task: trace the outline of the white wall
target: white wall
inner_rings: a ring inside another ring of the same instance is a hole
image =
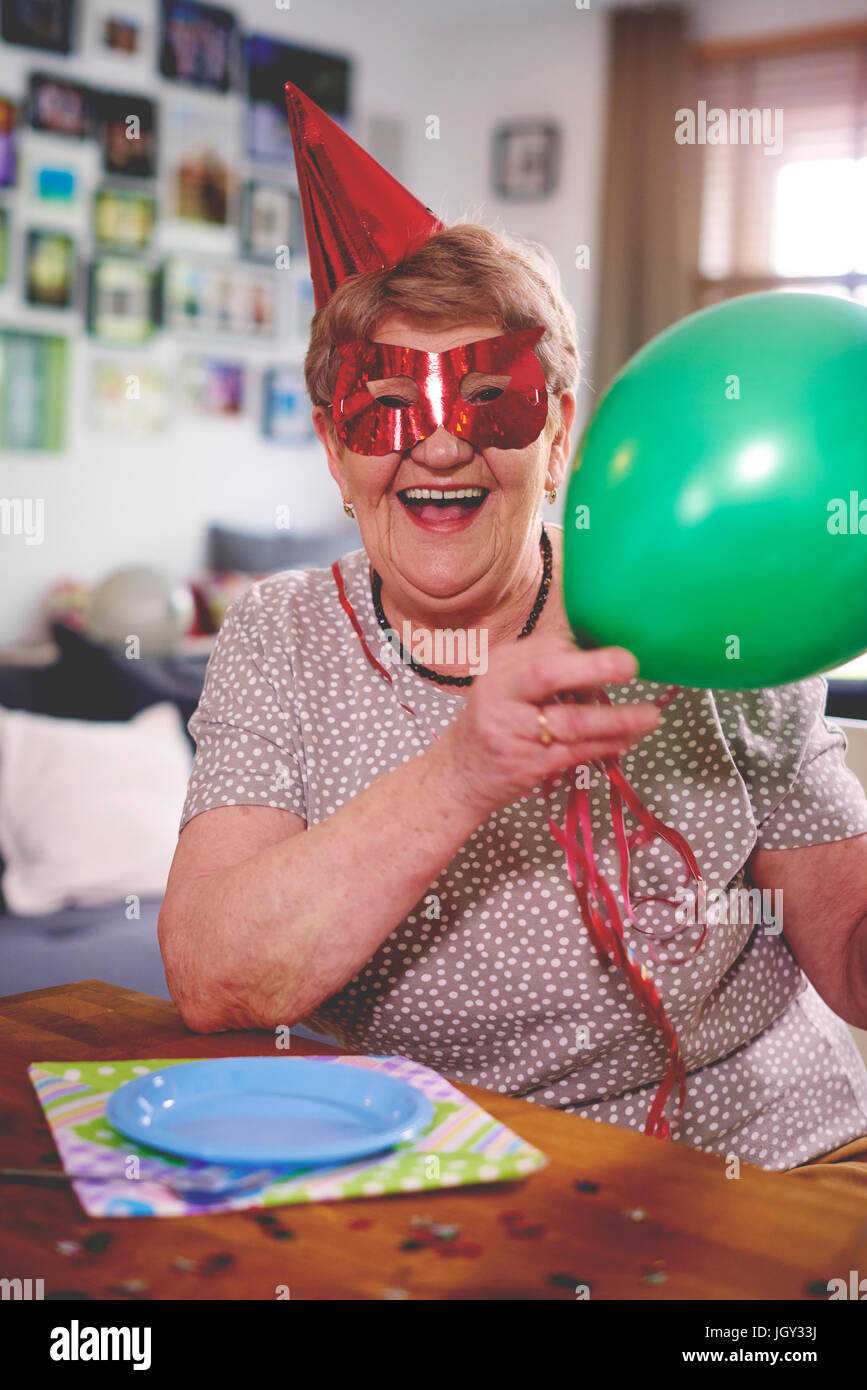
[[[425,71],[420,72],[413,119],[420,129],[425,114],[441,114],[441,139],[418,142],[416,184],[446,220],[477,211],[484,222],[542,242],[558,263],[567,297],[576,310],[581,346],[590,353],[596,308],[597,262],[594,254],[600,242],[600,190],[604,152],[604,109],[607,73],[607,27],[601,11],[577,11],[564,5],[552,13],[524,13],[482,17],[470,24],[453,25],[432,34]],[[524,118],[549,118],[563,129],[562,169],[558,190],[551,198],[531,203],[503,202],[490,191],[491,135],[498,125]],[[576,246],[586,244],[590,249],[590,269],[576,269]]]

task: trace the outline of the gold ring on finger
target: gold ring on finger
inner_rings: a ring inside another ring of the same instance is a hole
[[[546,747],[551,745],[555,740],[554,736],[551,731],[544,711],[540,710],[538,714],[538,719],[540,728],[539,735],[541,743]]]

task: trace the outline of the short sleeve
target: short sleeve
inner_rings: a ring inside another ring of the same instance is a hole
[[[231,606],[219,633],[206,672],[201,699],[187,726],[197,746],[179,829],[200,812],[225,806],[258,805],[288,810],[307,820],[304,763],[291,694],[291,672],[286,656],[267,649],[258,588],[256,584]],[[281,663],[278,692],[274,663],[280,659]]]
[[[845,764],[846,737],[839,727],[818,714],[811,728],[800,765],[790,790],[759,826],[758,848],[788,849],[846,839],[867,832],[867,795],[858,779]]]
[[[842,730],[823,715],[828,686],[823,676],[766,691],[714,692],[732,756],[747,785],[757,827],[756,848],[789,849],[843,840],[867,832],[867,796],[857,777],[845,766],[846,739]]]

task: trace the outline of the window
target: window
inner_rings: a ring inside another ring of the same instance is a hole
[[[838,38],[804,35],[739,50],[710,49],[699,53],[699,93],[707,107],[707,141],[703,150],[702,212],[699,273],[695,296],[697,308],[739,293],[765,289],[819,290],[867,302],[867,26]],[[712,133],[712,111],[725,112]]]

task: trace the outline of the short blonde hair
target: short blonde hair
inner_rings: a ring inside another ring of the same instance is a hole
[[[396,315],[435,327],[461,322],[489,322],[507,332],[538,325],[547,330],[535,349],[551,396],[578,389],[580,361],[574,312],[564,297],[558,268],[549,253],[537,245],[471,222],[460,222],[430,237],[417,251],[392,269],[365,272],[344,280],[313,318],[305,366],[307,388],[314,405],[331,406],[339,367],[336,342],[372,338],[381,324]]]

